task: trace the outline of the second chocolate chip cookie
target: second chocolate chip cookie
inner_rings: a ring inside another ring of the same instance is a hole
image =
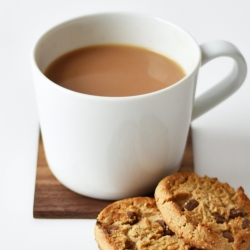
[[[155,192],[155,197],[157,205],[162,215],[164,220],[175,233],[187,243],[199,248],[210,250],[246,250],[250,245],[250,201],[241,187],[236,191],[226,183],[221,183],[215,178],[201,177],[194,173],[177,173],[163,179],[158,185]]]

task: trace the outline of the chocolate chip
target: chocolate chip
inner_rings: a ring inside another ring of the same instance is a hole
[[[137,222],[138,221],[137,214],[136,213],[132,211],[128,211],[127,214],[128,219],[130,220],[129,223],[129,224],[133,224]]]
[[[223,232],[223,237],[227,239],[228,239],[229,242],[234,242],[234,239],[231,233],[232,232],[226,231]]]
[[[244,219],[242,223],[242,228],[245,229],[250,226],[250,220],[248,219]]]
[[[130,240],[126,240],[125,245],[125,250],[136,250],[136,247],[134,242]]]
[[[214,215],[214,218],[218,224],[223,224],[224,222],[228,222],[227,221],[224,217],[217,213],[212,214]]]
[[[136,217],[136,213],[132,211],[128,211],[127,213],[127,217],[130,219],[134,219]]]
[[[189,211],[191,211],[196,208],[199,204],[197,200],[193,199],[190,200],[186,203],[184,207]]]
[[[175,234],[167,227],[165,222],[162,220],[158,220],[155,222],[158,222],[164,230],[163,233],[163,235],[168,235],[171,236]]]
[[[243,209],[241,208],[236,208],[238,209],[235,208],[233,209],[231,209],[230,212],[229,218],[232,219],[236,218],[237,217],[244,217],[245,215],[245,213]]]
[[[119,228],[119,226],[117,225],[110,225],[106,226],[101,223],[97,221],[96,225],[100,228],[103,229],[104,234],[110,234],[108,235],[112,234],[112,230],[118,230]]]

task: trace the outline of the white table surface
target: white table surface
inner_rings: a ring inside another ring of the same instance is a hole
[[[185,29],[194,36],[199,44],[209,40],[221,39],[230,41],[236,45],[245,56],[247,62],[250,63],[250,0],[184,0],[93,0],[89,1],[79,0],[0,0],[0,155],[0,250],[22,249],[29,250],[57,250],[98,249],[94,239],[93,228],[96,220],[70,219],[34,219],[32,215],[36,168],[39,124],[30,64],[30,49],[38,36],[52,26],[72,17],[98,12],[115,11],[133,11],[145,13],[165,19],[174,23]],[[216,176],[222,181],[228,182],[234,187],[242,186],[250,197],[250,80],[248,76],[244,85],[232,97],[192,123],[195,169],[197,173],[203,175]],[[233,63],[228,59],[222,58],[210,63],[201,70],[197,92],[197,96],[227,74]]]

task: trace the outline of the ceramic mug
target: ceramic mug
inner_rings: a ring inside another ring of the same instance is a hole
[[[247,67],[243,56],[235,46],[225,41],[217,41],[209,42],[199,46],[189,34],[169,22],[156,18],[134,13],[104,13],[80,17],[63,23],[46,32],[36,43],[32,52],[32,66],[39,113],[40,126],[48,165],[55,176],[63,185],[80,194],[100,199],[118,199],[152,193],[160,179],[167,175],[177,171],[181,163],[191,121],[215,106],[228,97],[240,87],[246,77]],[[108,97],[87,95],[66,89],[50,81],[43,73],[47,66],[58,57],[70,51],[83,47],[97,44],[125,44],[134,45],[146,48],[166,56],[179,63],[186,72],[186,76],[174,85],[152,93],[127,97]],[[234,66],[230,74],[223,80],[197,99],[194,99],[198,72],[202,64],[221,56],[231,57],[234,61]]]

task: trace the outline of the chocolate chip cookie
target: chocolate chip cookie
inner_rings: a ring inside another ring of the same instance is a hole
[[[155,197],[157,205],[162,215],[164,220],[175,233],[187,243],[199,248],[210,250],[246,250],[250,245],[250,201],[244,193],[243,187],[238,188],[236,191],[226,183],[219,182],[217,178],[201,177],[194,173],[176,173],[165,178],[159,183],[155,191]]]
[[[151,250],[184,250],[193,249],[181,239],[180,239],[171,231],[163,220],[161,215],[156,206],[155,200],[153,198],[145,197],[138,197],[121,200],[113,203],[107,207],[98,215],[95,227],[95,235],[98,245],[101,250],[140,250],[144,249]]]

